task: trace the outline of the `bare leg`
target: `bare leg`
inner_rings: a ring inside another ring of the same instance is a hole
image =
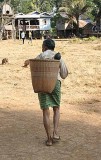
[[[59,123],[60,115],[60,108],[58,107],[53,107],[53,113],[54,111],[53,120],[54,129],[53,132],[53,137],[55,138],[59,138],[58,134],[58,130],[57,132]]]
[[[49,142],[47,144],[51,145],[52,143],[51,135],[50,122],[50,113],[49,109],[43,109],[43,120],[44,128],[45,128],[48,140],[47,142]]]
[[[23,37],[23,43],[24,45],[24,40],[25,40]]]

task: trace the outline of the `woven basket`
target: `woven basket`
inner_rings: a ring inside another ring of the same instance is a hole
[[[56,60],[48,60],[50,59],[46,60],[32,59],[30,59],[30,68],[32,81],[32,85],[35,93],[43,92],[47,93],[51,93],[53,90],[55,86],[58,74],[60,61]]]

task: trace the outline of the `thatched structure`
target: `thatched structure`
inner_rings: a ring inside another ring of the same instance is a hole
[[[5,3],[4,4],[2,10],[2,15],[5,16],[13,16],[13,10],[11,8],[9,4]]]
[[[67,14],[63,14],[62,12],[61,17],[60,16],[56,23],[57,35],[58,37],[62,38],[71,37],[77,34],[76,32],[77,24],[76,19],[74,18],[70,20]],[[87,36],[92,34],[93,30],[94,29],[92,29],[94,25],[93,24],[93,23],[89,21],[83,20],[80,19],[79,22],[79,31],[81,36]]]
[[[14,27],[14,15],[13,10],[10,5],[10,0],[8,3],[5,1],[4,1],[1,6],[1,15],[0,13],[1,21],[1,26],[0,24],[1,31],[0,29],[1,33],[0,31],[1,39],[7,39],[12,37],[13,39],[14,37],[14,33],[15,35],[14,30],[15,30]],[[10,23],[11,26],[9,26]]]

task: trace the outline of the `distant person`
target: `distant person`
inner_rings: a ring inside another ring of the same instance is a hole
[[[32,44],[32,33],[33,32],[29,31],[29,42],[27,43],[31,42]]]
[[[49,31],[44,31],[43,35],[44,39],[50,38],[50,36],[48,32]]]
[[[23,41],[23,45],[24,43],[25,38],[25,34],[24,30],[21,34],[21,37]]]

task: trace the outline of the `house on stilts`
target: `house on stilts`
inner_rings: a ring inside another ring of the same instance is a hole
[[[28,38],[29,32],[30,30],[32,33],[32,37],[35,38],[41,38],[43,33],[46,32],[48,32],[51,28],[51,22],[50,24],[51,15],[45,12],[41,13],[36,11],[34,12],[32,12],[28,14],[22,14],[22,13],[15,15],[14,19],[15,21],[16,37],[20,39],[21,37],[21,33],[23,30],[26,34],[26,38]]]

